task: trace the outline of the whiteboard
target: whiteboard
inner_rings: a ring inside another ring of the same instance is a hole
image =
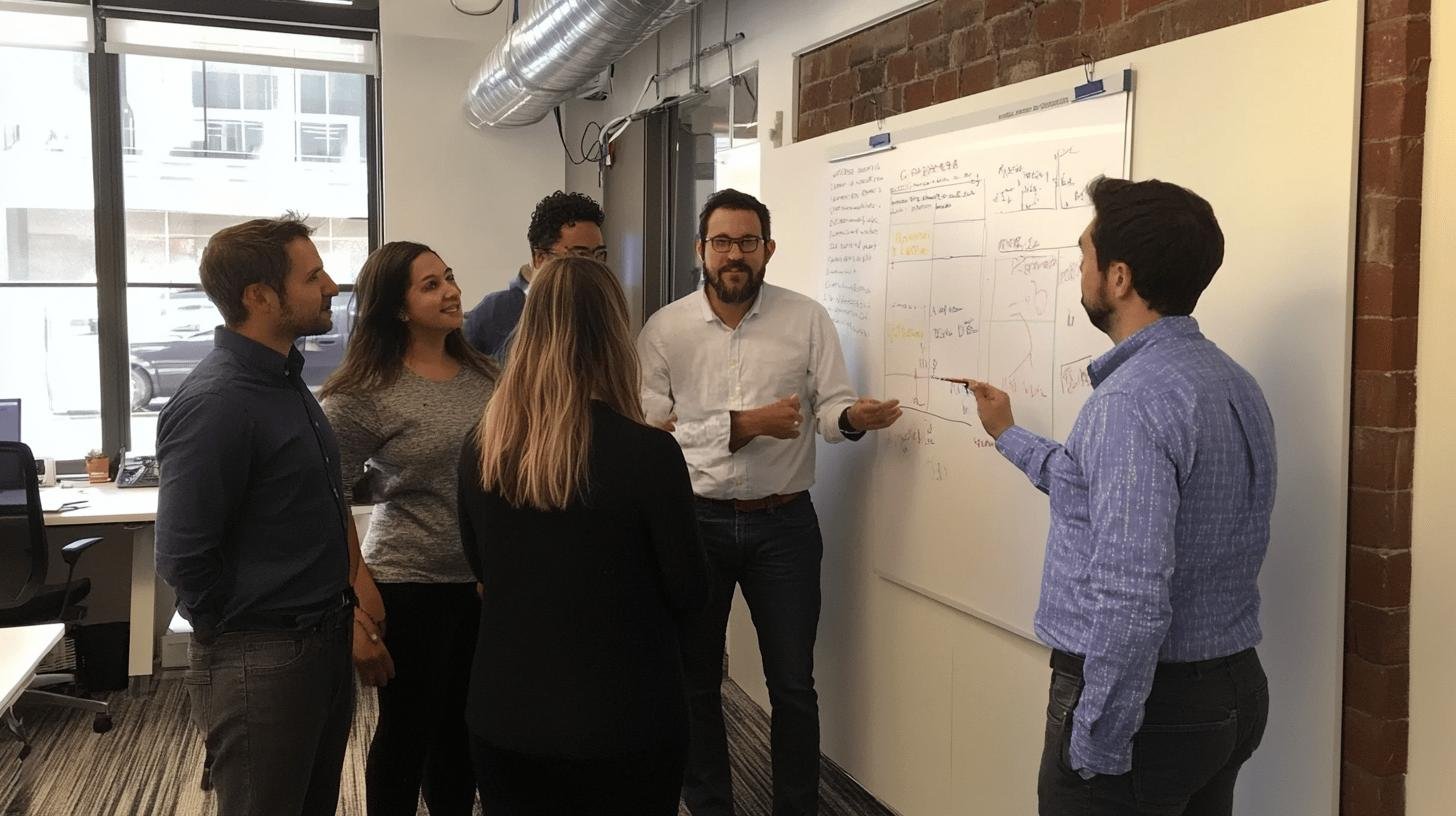
[[[1128,177],[1130,93],[1117,93],[901,143],[893,150],[828,164],[825,173],[827,261],[820,297],[850,345],[879,344],[878,370],[869,372],[883,398],[899,399],[906,415],[881,435],[872,488],[876,497],[875,564],[878,574],[1031,639],[1048,521],[1048,502],[997,451],[977,420],[975,400],[961,387],[934,377],[985,379],[1010,393],[1018,424],[1040,435],[1064,439],[1091,390],[1086,365],[1112,345],[1106,336],[1090,324],[1080,304],[1080,235],[1094,213],[1084,189],[1095,176]]]

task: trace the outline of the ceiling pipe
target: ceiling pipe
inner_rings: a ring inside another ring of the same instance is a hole
[[[475,127],[516,127],[534,124],[675,17],[699,6],[703,0],[541,0],[531,13],[512,26],[488,56],[467,88],[465,103],[468,120]]]

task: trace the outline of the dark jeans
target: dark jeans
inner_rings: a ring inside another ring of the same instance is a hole
[[[622,756],[585,759],[533,756],[502,749],[472,735],[471,746],[484,813],[494,816],[676,816],[683,774],[685,747],[679,739],[654,750]]]
[[[351,653],[352,610],[340,606],[309,627],[290,631],[244,631],[219,634],[208,642],[192,637],[186,681],[194,722],[204,735],[220,816],[334,816],[338,803],[341,771],[354,710],[354,674]]]
[[[465,717],[465,703],[480,615],[480,603],[474,584],[382,584],[377,585],[386,609],[385,645],[394,661],[396,676],[378,691],[379,718],[366,763],[366,795],[368,816],[414,816],[422,789],[431,816],[469,815],[473,809],[475,789]]]
[[[1232,812],[1234,787],[1238,772],[1260,743],[1267,720],[1269,701],[1267,681],[1256,653],[1251,649],[1209,666],[1202,664],[1161,664],[1145,707],[1144,721],[1133,741],[1132,769],[1129,773],[1083,780],[1068,764],[1069,740],[1083,683],[1079,665],[1061,653],[1054,653],[1044,746],[1038,782],[1040,816],[1122,816],[1130,813],[1151,816],[1229,816]]]
[[[713,583],[707,607],[684,622],[682,645],[689,707],[691,742],[682,795],[694,816],[726,816],[733,813],[729,759],[721,698],[722,664],[727,624],[735,583],[741,587],[757,633],[770,698],[773,816],[808,816],[817,812],[819,752],[819,716],[813,676],[813,653],[820,610],[819,576],[823,545],[816,513],[808,494],[777,508],[748,512],[700,500],[697,504],[698,528],[710,562]]]

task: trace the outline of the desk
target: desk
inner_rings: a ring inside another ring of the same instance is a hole
[[[157,633],[154,525],[159,493],[157,488],[118,488],[112,483],[65,488],[68,501],[86,499],[86,505],[72,510],[44,514],[47,529],[71,526],[120,524],[132,534],[128,674],[132,677],[146,677],[153,673]],[[366,533],[372,506],[356,506],[351,509],[361,540]]]
[[[5,628],[0,628],[0,714],[8,710],[27,688],[40,663],[64,635],[64,623],[47,624]]]
[[[156,633],[156,576],[154,542],[154,528],[158,499],[158,488],[118,488],[111,483],[65,488],[68,501],[86,499],[86,506],[62,512],[44,514],[47,529],[70,526],[119,524],[131,532],[132,544],[130,597],[128,674],[133,677],[152,675]]]

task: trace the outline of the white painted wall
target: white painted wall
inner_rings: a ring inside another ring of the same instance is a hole
[[[503,34],[509,19],[510,3],[488,17],[470,17],[454,11],[447,0],[381,0],[381,101],[385,240],[416,240],[430,245],[455,269],[467,307],[492,290],[503,288],[530,257],[525,235],[532,209],[541,197],[564,186],[563,160],[553,120],[514,130],[476,130],[468,125],[461,106],[466,87],[486,55]]]
[[[835,515],[836,496],[864,494],[870,445],[821,446],[817,498],[827,544],[822,576],[824,599],[815,669],[821,696],[824,751],[881,799],[908,816],[970,813],[1025,814],[1035,811],[1035,776],[1040,750],[1047,677],[1046,649],[874,576],[871,548],[854,524],[853,513]],[[813,4],[804,0],[739,0],[731,3],[730,31],[749,35],[734,55],[737,67],[758,64],[763,198],[774,211],[778,253],[769,273],[778,284],[817,293],[823,230],[808,164],[822,162],[828,145],[865,138],[871,126],[793,146],[794,54],[920,3],[855,0]],[[1335,500],[1327,523],[1311,534],[1330,541],[1328,556],[1312,567],[1324,620],[1275,622],[1287,629],[1313,624],[1320,639],[1319,686],[1285,693],[1286,712],[1297,708],[1315,743],[1287,751],[1265,750],[1252,805],[1239,812],[1296,816],[1334,813],[1338,787],[1339,655],[1344,509]],[[1302,23],[1312,21],[1349,28],[1337,51],[1308,57],[1321,65],[1318,82],[1342,83],[1353,106],[1358,74],[1359,17],[1357,0],[1334,1],[1241,26],[1244,31],[1280,31],[1276,48],[1227,48],[1213,58],[1236,65],[1242,53],[1270,57],[1297,48]],[[653,39],[617,64],[615,95],[605,102],[579,102],[568,105],[568,142],[590,120],[601,122],[626,111],[659,61]],[[1071,72],[899,117],[890,126],[903,128],[1060,88],[1075,77]],[[767,707],[754,632],[740,602],[729,626],[730,675]],[[1242,127],[1243,118],[1298,115],[1295,107],[1241,111],[1238,106],[1208,114],[1216,129]],[[662,35],[661,66],[674,65],[688,55],[687,19],[677,21]],[[703,7],[704,42],[721,36],[723,0],[710,0]],[[570,188],[596,194],[596,168],[567,169]],[[705,84],[728,75],[728,59],[720,54],[703,65]],[[783,147],[773,148],[768,135],[777,111],[783,113]],[[1179,152],[1163,132],[1156,157],[1171,162]],[[1230,184],[1228,178],[1175,179],[1196,187]],[[686,92],[685,74],[666,83],[664,95]],[[1279,580],[1301,580],[1294,564],[1279,568]],[[1202,77],[1215,82],[1224,72],[1212,69]],[[1353,114],[1349,130],[1332,138],[1353,139]],[[1352,160],[1330,172],[1350,173]],[[1332,454],[1332,467],[1339,469],[1344,456]],[[1284,77],[1301,73],[1284,65]]]
[[[1456,310],[1456,209],[1456,4],[1441,1],[1432,8],[1432,61],[1426,124],[1417,381],[1417,418],[1413,510],[1413,554],[1410,738],[1406,812],[1412,816],[1432,816],[1451,812],[1456,796],[1456,751],[1449,736],[1456,725],[1456,697],[1452,693],[1456,663],[1451,634],[1456,617],[1456,534],[1452,526],[1451,497],[1456,494],[1456,322],[1449,318]]]

